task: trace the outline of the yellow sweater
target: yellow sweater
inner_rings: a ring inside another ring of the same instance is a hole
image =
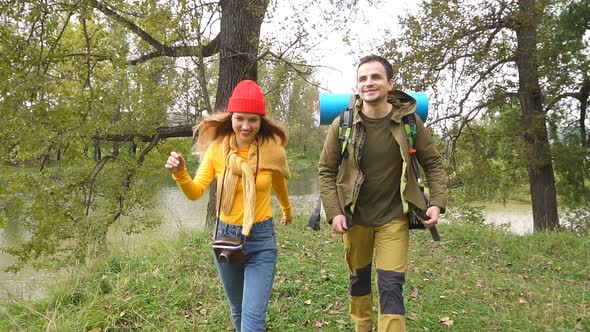
[[[191,200],[195,200],[201,197],[210,184],[214,177],[221,182],[225,166],[224,156],[221,143],[212,143],[207,150],[205,154],[195,177],[192,180],[186,168],[173,175],[173,177],[185,195]],[[260,169],[256,177],[256,192],[255,223],[260,222],[272,217],[271,198],[271,186],[278,200],[284,217],[291,220],[291,205],[288,194],[286,180],[283,174],[277,171],[273,171],[266,169]],[[221,220],[229,224],[241,225],[244,213],[242,182],[240,178],[236,191],[231,212],[230,214],[221,213]],[[248,160],[249,147],[238,149],[238,155],[245,160]]]

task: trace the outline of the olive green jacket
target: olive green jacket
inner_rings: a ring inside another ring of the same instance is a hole
[[[323,204],[328,222],[338,215],[345,215],[349,223],[355,223],[351,220],[356,201],[365,177],[359,166],[363,151],[363,147],[366,137],[365,127],[359,114],[363,102],[357,96],[353,120],[353,131],[347,148],[349,156],[341,159],[341,143],[339,139],[339,117],[336,117],[330,126],[325,140],[318,167],[320,196]],[[408,202],[423,210],[427,209],[411,163],[402,117],[407,114],[414,113],[416,108],[416,101],[410,95],[398,90],[392,90],[388,96],[388,102],[394,106],[391,115],[391,133],[399,145],[403,162],[402,175],[400,182],[400,190],[404,213],[410,213]],[[444,168],[443,159],[436,149],[420,118],[416,116],[416,128],[417,134],[414,145],[418,161],[425,173],[430,195],[430,205],[439,206],[444,213],[447,202],[447,176]]]

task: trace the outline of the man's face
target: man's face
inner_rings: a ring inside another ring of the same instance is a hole
[[[372,61],[363,64],[358,68],[357,75],[357,87],[360,97],[364,102],[373,103],[381,102],[382,100],[386,100],[388,91],[393,88],[393,80],[388,80],[384,66],[380,63],[376,61]]]

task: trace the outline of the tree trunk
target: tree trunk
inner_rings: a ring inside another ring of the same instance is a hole
[[[519,97],[526,128],[524,135],[527,146],[528,173],[531,193],[534,225],[534,230],[556,229],[559,225],[557,210],[556,189],[546,123],[546,114],[543,109],[542,102],[542,96],[539,83],[537,56],[537,29],[538,19],[535,6],[535,0],[519,0],[519,19],[516,31],[517,37],[517,63],[519,75]]]
[[[221,0],[220,44],[220,61],[218,82],[215,103],[215,111],[221,111],[226,108],[230,95],[239,81],[246,79],[257,81],[257,67],[258,49],[261,25],[268,6],[268,0]],[[216,181],[213,181],[209,189],[209,199],[207,211],[207,224],[212,226],[216,214],[215,205],[216,197]]]
[[[101,145],[100,140],[95,139],[94,142],[94,146],[93,144],[94,151],[93,155],[94,157],[94,161],[97,162],[102,159]]]
[[[588,103],[588,99],[590,95],[590,78],[586,77],[583,82],[579,92],[580,98],[579,97],[580,105],[580,114],[579,121],[580,133],[582,148],[590,148],[590,140],[587,139],[586,130],[586,125],[585,125],[587,110]]]
[[[268,0],[251,0],[247,1],[237,0],[221,0],[220,49],[220,59],[219,74],[215,105],[217,111],[224,110],[232,91],[239,81],[246,79],[257,81],[257,63],[260,29],[268,4]]]

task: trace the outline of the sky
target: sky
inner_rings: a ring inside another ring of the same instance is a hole
[[[377,48],[385,39],[385,29],[390,30],[394,34],[398,34],[400,30],[398,22],[398,16],[406,12],[416,11],[419,0],[382,0],[377,4],[369,5],[366,0],[360,0],[360,11],[356,20],[347,21],[345,25],[351,29],[351,34],[347,36],[351,45],[347,45],[342,41],[345,36],[344,29],[335,30],[318,38],[317,44],[312,51],[306,53],[305,58],[310,64],[318,66],[316,78],[325,90],[321,92],[341,93],[354,92],[356,80],[356,63],[361,56],[377,52]],[[293,11],[298,2],[303,0],[289,1],[291,7],[278,7],[277,12],[272,19],[265,23],[262,28],[262,34],[276,33],[275,24],[285,25],[289,16],[289,11]],[[307,16],[310,21],[306,24],[317,24],[324,31],[334,30],[329,19],[322,17],[321,13],[317,12]],[[321,12],[323,7],[319,5],[309,9]]]

